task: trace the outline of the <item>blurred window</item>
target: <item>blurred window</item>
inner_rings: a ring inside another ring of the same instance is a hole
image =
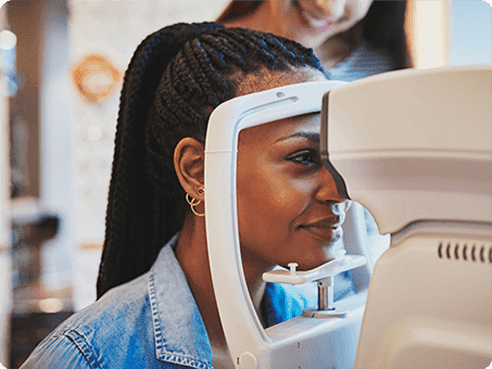
[[[492,64],[492,6],[483,0],[455,0],[453,4],[453,19],[452,23],[453,31],[453,46],[451,64],[455,66],[477,64]]]

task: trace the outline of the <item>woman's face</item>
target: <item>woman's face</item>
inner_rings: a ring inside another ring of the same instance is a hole
[[[321,162],[319,148],[320,114],[311,114],[282,120],[247,129],[240,133],[238,147],[237,186],[238,197],[237,202],[240,240],[243,262],[262,268],[269,268],[275,265],[287,266],[289,262],[297,262],[300,269],[310,269],[330,260],[328,252],[333,245],[342,235],[341,225],[345,218],[346,203],[338,194],[333,178]]]
[[[351,28],[358,22],[365,17],[373,0],[268,0],[271,8],[275,23],[283,25],[282,35],[295,40],[306,46],[315,48],[319,46],[327,39]]]

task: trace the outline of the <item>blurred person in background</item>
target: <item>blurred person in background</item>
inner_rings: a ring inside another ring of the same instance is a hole
[[[407,1],[338,0],[264,0],[252,1],[232,0],[217,21],[228,27],[242,27],[271,33],[294,40],[314,50],[315,54],[320,60],[327,77],[332,80],[351,81],[371,75],[404,68],[411,67],[412,63],[405,31],[405,18]]]

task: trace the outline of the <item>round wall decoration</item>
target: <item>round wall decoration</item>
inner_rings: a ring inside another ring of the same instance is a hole
[[[74,66],[72,70],[72,77],[76,87],[80,94],[88,101],[94,103],[98,103],[102,101],[113,93],[120,82],[121,76],[121,72],[113,66],[109,60],[105,56],[93,54],[85,57]]]

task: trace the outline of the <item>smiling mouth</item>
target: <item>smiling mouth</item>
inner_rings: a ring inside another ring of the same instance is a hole
[[[339,227],[328,228],[316,227],[300,227],[300,229],[302,229],[308,232],[320,240],[324,242],[333,242],[338,240],[342,236],[343,232],[343,230],[341,226],[337,226]]]
[[[307,23],[312,27],[317,28],[330,25],[330,24],[335,23],[334,22],[327,19],[325,15],[321,16],[308,13],[307,11],[303,9],[302,5],[300,5],[299,0],[295,0],[294,5],[297,10],[306,23]]]
[[[297,228],[302,229],[308,232],[320,240],[326,242],[333,242],[339,239],[343,235],[343,231],[340,220],[337,216],[335,218],[323,220],[307,225],[302,225]]]

